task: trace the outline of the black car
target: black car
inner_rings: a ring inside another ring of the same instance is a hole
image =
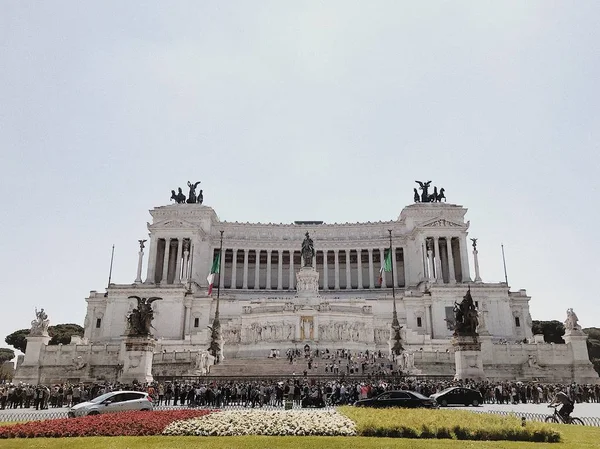
[[[396,407],[413,408],[420,407],[433,408],[438,406],[435,400],[413,391],[400,390],[398,391],[387,391],[374,398],[360,400],[354,403],[355,406],[381,408]]]
[[[318,408],[322,408],[326,406],[325,401],[323,397],[317,390],[314,390],[303,396],[301,400],[301,404],[302,408],[313,407]]]
[[[478,406],[484,401],[480,392],[472,389],[461,387],[452,387],[430,396],[430,397],[436,400],[438,404],[442,406],[453,405]]]

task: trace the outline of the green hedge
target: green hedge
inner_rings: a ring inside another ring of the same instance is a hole
[[[560,442],[561,437],[560,433],[547,424],[532,422],[527,422],[523,427],[520,418],[483,414],[477,414],[466,411],[414,409],[376,409],[344,406],[337,410],[357,423],[357,433],[363,436],[405,438],[428,438],[466,440],[495,440],[545,442]]]

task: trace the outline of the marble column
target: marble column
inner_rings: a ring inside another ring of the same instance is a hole
[[[434,281],[434,267],[433,256],[433,252],[432,248],[433,244],[431,240],[428,240],[426,244],[427,246],[427,250],[428,268],[429,272],[428,273],[428,279],[430,282]]]
[[[449,283],[451,284],[455,284],[456,282],[454,262],[452,251],[452,238],[450,237],[446,237],[446,245],[448,257],[449,277]]]
[[[225,275],[225,258],[226,250],[224,247],[221,254],[220,255],[220,262],[219,281],[218,286],[223,288],[225,287],[224,283]]]
[[[410,271],[408,259],[408,246],[404,246],[403,249],[403,256],[404,278],[404,282],[406,288],[410,285],[409,278],[410,280]]]
[[[432,323],[431,306],[427,305],[425,307],[426,320],[425,318],[427,329],[428,335],[433,338],[433,328]]]
[[[256,290],[260,289],[260,257],[261,251],[259,250],[255,250],[255,282],[254,289],[257,289]]]
[[[167,283],[170,252],[170,238],[165,238],[165,247],[163,265],[163,270],[161,284],[165,284]]]
[[[350,289],[352,288],[351,275],[350,252],[348,248],[346,251],[345,249],[346,261],[346,289]]]
[[[290,290],[294,290],[295,273],[294,270],[294,250],[290,250],[289,252],[290,256],[289,271],[289,288]]]
[[[237,280],[237,254],[238,250],[236,248],[232,249],[233,256],[232,263],[231,286],[230,287],[231,289],[235,289],[237,288],[236,284]]]
[[[380,255],[380,261],[381,265],[380,269],[384,264],[385,256],[385,248],[381,248],[379,249]],[[385,288],[387,287],[385,270],[382,274],[380,272],[382,281],[381,284],[380,288]]]
[[[369,247],[368,252],[369,273],[369,288],[372,289],[374,288],[374,283],[373,262],[373,249]]]
[[[339,290],[340,289],[339,268],[339,250],[335,249],[337,250],[334,250],[334,255],[335,285],[335,290]]]
[[[283,271],[283,250],[278,250],[278,276],[277,289],[282,291],[283,287],[282,281]]]
[[[272,254],[272,250],[267,250],[267,263],[266,284],[266,289],[270,290],[272,287],[271,281],[272,275],[271,270],[272,272],[272,264],[271,260]]]
[[[189,240],[185,239],[187,240],[184,240],[183,253],[183,274],[182,283],[187,284],[189,277],[189,265],[190,245]]]
[[[148,263],[146,283],[154,283],[155,281],[156,265],[157,261],[156,259],[157,255],[157,251],[158,239],[155,237],[151,237],[151,241],[149,254]]]
[[[362,274],[363,276],[362,269],[362,249],[358,249],[357,252],[357,275],[358,289],[362,289],[364,288]]]
[[[174,283],[178,284],[181,283],[181,268],[183,258],[182,254],[183,250],[183,239],[179,237],[178,242],[177,258],[176,262],[175,273]]]
[[[473,280],[477,283],[481,283],[482,281],[479,271],[478,254],[478,252],[476,247],[474,244],[473,249],[474,264],[475,274],[475,280]]]
[[[141,275],[142,269],[144,250],[143,252],[142,244],[140,244],[140,248],[138,260],[137,274],[136,276],[135,283],[138,284],[142,283]]]
[[[244,289],[248,289],[248,275],[249,255],[249,251],[248,249],[243,249],[244,253],[243,274],[243,284],[242,288]]]
[[[328,290],[328,263],[327,258],[328,254],[328,250],[324,250],[323,253],[323,290]]]
[[[468,257],[466,241],[461,238],[458,239],[459,244],[460,254],[461,265],[462,277],[462,282],[465,283],[471,282],[470,276],[469,263],[469,259]]]
[[[439,243],[439,237],[434,237],[434,249],[435,253],[434,257],[435,263],[435,276],[436,282],[443,283],[442,267],[441,260],[441,255]]]
[[[398,287],[398,278],[399,280],[398,273],[396,255],[396,247],[392,247],[392,265],[393,269],[392,278],[392,283],[395,283],[394,287]]]

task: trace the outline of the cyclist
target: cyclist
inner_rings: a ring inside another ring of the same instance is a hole
[[[557,405],[562,404],[562,407],[558,410],[558,414],[559,414],[565,423],[570,422],[570,415],[574,409],[574,404],[567,394],[559,388],[556,389],[556,394],[552,402],[547,406],[550,407]]]

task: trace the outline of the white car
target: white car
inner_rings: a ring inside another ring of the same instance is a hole
[[[68,417],[76,417],[88,415],[95,415],[99,414],[138,410],[139,411],[148,411],[153,410],[153,405],[152,400],[148,393],[136,391],[114,391],[102,395],[88,401],[74,405],[68,412]]]

